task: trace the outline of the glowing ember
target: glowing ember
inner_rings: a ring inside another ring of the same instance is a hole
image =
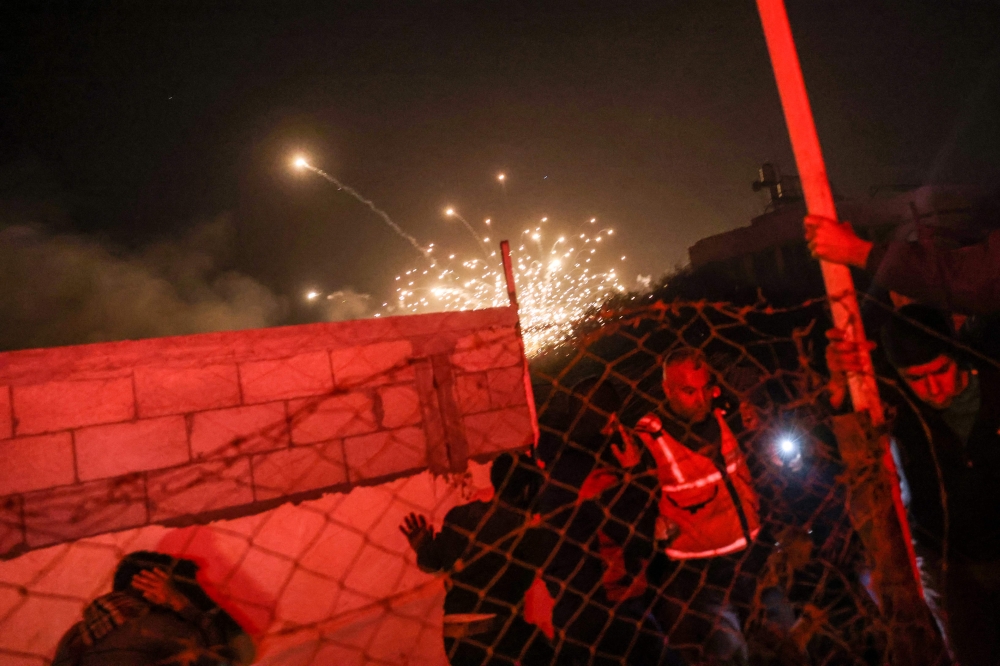
[[[586,234],[573,238],[572,247],[562,235],[548,248],[544,247],[545,235],[535,230],[526,230],[519,243],[512,242],[511,253],[527,355],[533,355],[566,339],[589,310],[599,306],[613,294],[626,292],[615,269],[597,270],[592,262],[601,260],[589,244],[603,238],[608,241],[612,230],[603,230],[592,237]],[[397,297],[389,311],[398,314],[413,314],[449,310],[468,310],[508,306],[508,298],[498,250],[489,250],[488,258],[468,257],[452,253],[439,260],[432,271],[411,269],[395,279],[410,278],[397,290]]]

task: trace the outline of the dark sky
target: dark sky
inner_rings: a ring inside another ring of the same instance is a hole
[[[418,239],[457,246],[467,241],[440,213],[450,203],[473,221],[493,216],[515,237],[525,222],[546,215],[568,229],[593,216],[616,228],[621,253],[630,256],[626,276],[662,273],[686,258],[686,248],[701,237],[748,223],[766,202],[749,188],[761,162],[772,160],[790,172],[794,168],[755,5],[745,0],[712,2],[499,3],[481,2],[65,3],[74,9],[23,9],[3,16],[0,95],[0,206],[46,203],[60,214],[29,213],[64,230],[133,247],[181,235],[201,221],[229,213],[238,245],[226,261],[280,294],[296,294],[307,285],[388,294],[397,271],[419,261],[412,249],[357,203],[314,176],[295,176],[287,167],[295,150],[368,196]],[[998,2],[826,2],[789,0],[789,10],[834,187],[841,195],[864,198],[873,185],[953,181],[994,187],[1000,174],[1000,11]],[[501,170],[509,176],[505,192],[494,178]]]

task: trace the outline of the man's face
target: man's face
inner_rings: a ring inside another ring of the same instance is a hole
[[[900,369],[901,376],[917,397],[926,404],[935,409],[940,410],[945,409],[951,404],[952,400],[964,390],[968,383],[967,374],[961,371],[953,358],[945,355],[941,355],[927,363]]]
[[[717,396],[718,390],[712,383],[708,367],[704,364],[697,366],[693,360],[686,360],[666,367],[664,375],[663,387],[667,403],[674,413],[692,423],[702,422],[709,415],[713,399]]]

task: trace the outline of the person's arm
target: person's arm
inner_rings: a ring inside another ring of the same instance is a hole
[[[836,328],[832,328],[826,331],[826,336],[829,341],[825,352],[827,367],[830,374],[830,379],[828,383],[829,401],[834,410],[844,409],[848,396],[848,390],[847,373],[863,373],[866,368],[863,353],[869,353],[877,347],[874,342],[866,340],[863,346],[855,342],[847,341],[847,335],[845,331]]]
[[[176,611],[179,615],[192,624],[199,627],[209,641],[209,648],[211,655],[220,665],[233,666],[245,666],[252,663],[257,652],[252,639],[232,616],[216,605],[205,611],[191,602]]]
[[[867,256],[865,268],[880,285],[926,304],[943,310],[972,315],[992,314],[1000,311],[1000,231],[994,231],[982,243],[951,249],[941,247],[931,239],[925,238],[912,242],[898,240],[875,245]]]
[[[255,648],[252,640],[234,619],[214,602],[207,608],[201,608],[174,586],[168,574],[164,571],[157,569],[143,571],[133,577],[132,586],[143,594],[147,601],[169,608],[215,641],[213,648],[224,648],[216,657],[240,666],[252,663],[255,656]]]
[[[850,224],[816,216],[808,216],[805,222],[810,251],[818,259],[865,269],[884,287],[936,308],[967,314],[991,314],[1000,311],[1000,230],[992,232],[983,242],[955,249],[942,247],[931,238],[921,238],[915,241],[899,240],[875,244],[857,237]]]
[[[447,515],[442,530],[436,535],[424,516],[410,513],[399,528],[407,538],[417,557],[417,566],[426,573],[435,573],[449,570],[465,550],[469,539],[450,527]]]
[[[75,666],[78,664],[83,645],[80,635],[80,627],[82,623],[77,623],[62,637],[57,648],[56,653],[51,666]]]
[[[854,233],[851,223],[818,216],[810,215],[805,217],[806,240],[813,257],[820,260],[860,268],[864,268],[874,244],[859,237]]]

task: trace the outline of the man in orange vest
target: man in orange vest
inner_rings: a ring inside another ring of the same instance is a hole
[[[707,361],[700,350],[682,349],[669,354],[663,362],[663,385],[665,400],[662,407],[642,417],[636,426],[636,433],[655,462],[660,494],[656,539],[670,560],[682,560],[696,568],[711,569],[713,559],[747,549],[760,531],[759,504],[744,455],[721,410],[713,410],[712,403],[720,394]],[[744,663],[749,656],[740,621],[728,598],[709,599],[708,588],[702,588],[691,605],[696,615],[709,616],[713,625],[706,636],[699,630],[675,632],[672,641],[679,649],[686,640],[705,644],[706,656],[725,663]],[[667,599],[680,591],[668,589],[662,592]],[[683,604],[691,599],[679,599]]]
[[[736,438],[726,421],[722,410],[712,410],[712,402],[721,392],[714,384],[707,361],[699,350],[684,349],[668,355],[663,364],[663,384],[666,413],[652,412],[641,418],[636,427],[640,438],[655,460],[661,491],[658,537],[670,541],[664,551],[670,558],[680,560],[713,557],[744,550],[759,532],[758,499],[753,489],[749,470]]]

